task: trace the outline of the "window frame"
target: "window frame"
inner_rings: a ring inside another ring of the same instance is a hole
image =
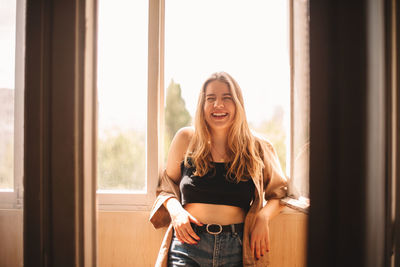
[[[302,1],[296,0],[288,0],[289,24],[289,38],[290,71],[290,139],[290,166],[288,190],[288,197],[281,200],[281,203],[300,212],[308,213],[310,202],[309,195],[305,196],[301,194],[296,186],[297,179],[300,179],[295,174],[295,168],[296,164],[295,159],[295,150],[296,142],[295,133],[296,135],[295,126],[295,122],[300,121],[296,118],[295,105],[296,101],[295,90],[297,83],[305,82],[307,84],[301,84],[297,90],[302,92],[298,93],[299,94],[305,95],[305,90],[310,90],[309,77],[309,66],[304,66],[304,62],[300,59],[300,67],[297,61],[298,57],[295,52],[296,41],[297,39],[295,31],[296,16],[301,16],[298,12],[305,8],[308,9],[307,14],[309,11],[309,0]],[[302,71],[303,70],[298,70],[299,74],[296,73],[297,67],[302,68],[308,68],[308,79],[302,82],[299,77]],[[308,115],[308,123],[310,123],[310,112]],[[299,181],[303,184],[310,181]],[[294,10],[296,5],[300,9],[298,10]],[[311,53],[308,51],[308,59]],[[310,23],[308,19],[306,23]],[[309,33],[309,26],[307,30]],[[306,103],[310,106],[310,103]],[[308,151],[308,157],[309,155],[309,149]],[[309,178],[309,171],[308,176]]]
[[[162,154],[164,135],[164,87],[164,24],[165,4],[164,0],[149,0],[148,33],[148,89],[147,120],[146,143],[146,189],[143,191],[126,191],[110,190],[110,193],[105,190],[97,190],[99,210],[150,210],[155,197],[159,174],[161,173],[163,165],[163,159]]]
[[[0,189],[0,209],[23,209],[23,178],[24,156],[24,99],[25,61],[25,26],[26,18],[25,14],[26,4],[26,0],[22,0],[20,1],[16,1],[16,29],[15,36],[16,40],[15,45],[15,71],[14,102],[14,141],[13,148],[14,146],[13,173],[13,189],[10,190],[6,189]]]

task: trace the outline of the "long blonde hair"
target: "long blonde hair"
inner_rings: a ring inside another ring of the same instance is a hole
[[[187,151],[185,157],[185,165],[189,166],[188,158],[190,157],[192,162],[196,170],[194,175],[203,176],[213,169],[211,151],[211,134],[205,119],[204,109],[206,89],[207,85],[211,82],[217,80],[228,85],[236,110],[233,122],[230,128],[228,136],[228,149],[227,153],[229,157],[229,168],[227,174],[227,179],[237,182],[244,181],[261,174],[262,170],[264,166],[260,149],[260,145],[252,134],[248,125],[245,112],[242,92],[237,82],[226,72],[218,72],[211,75],[204,83],[201,89],[198,100],[194,123],[195,130]]]

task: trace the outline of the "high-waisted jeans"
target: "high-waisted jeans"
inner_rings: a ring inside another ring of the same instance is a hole
[[[205,232],[199,232],[193,229],[200,238],[197,244],[191,245],[193,244],[182,243],[177,239],[174,233],[168,257],[168,266],[173,267],[183,266],[190,267],[220,267],[224,266],[229,267],[242,267],[242,244],[243,232],[231,233],[233,232],[223,232],[216,235]]]

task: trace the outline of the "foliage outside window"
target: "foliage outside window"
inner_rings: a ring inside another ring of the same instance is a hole
[[[99,1],[98,16],[98,125],[97,161],[98,189],[103,192],[142,191],[146,190],[146,152],[147,84],[147,61],[148,29],[142,26],[148,24],[148,1],[105,1]]]

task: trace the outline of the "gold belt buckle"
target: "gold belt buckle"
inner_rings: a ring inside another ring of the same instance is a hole
[[[207,224],[206,227],[206,231],[210,234],[217,235],[221,233],[223,229],[221,225],[219,224]],[[219,227],[219,231],[214,232],[210,231],[209,227],[212,226],[215,225]]]

